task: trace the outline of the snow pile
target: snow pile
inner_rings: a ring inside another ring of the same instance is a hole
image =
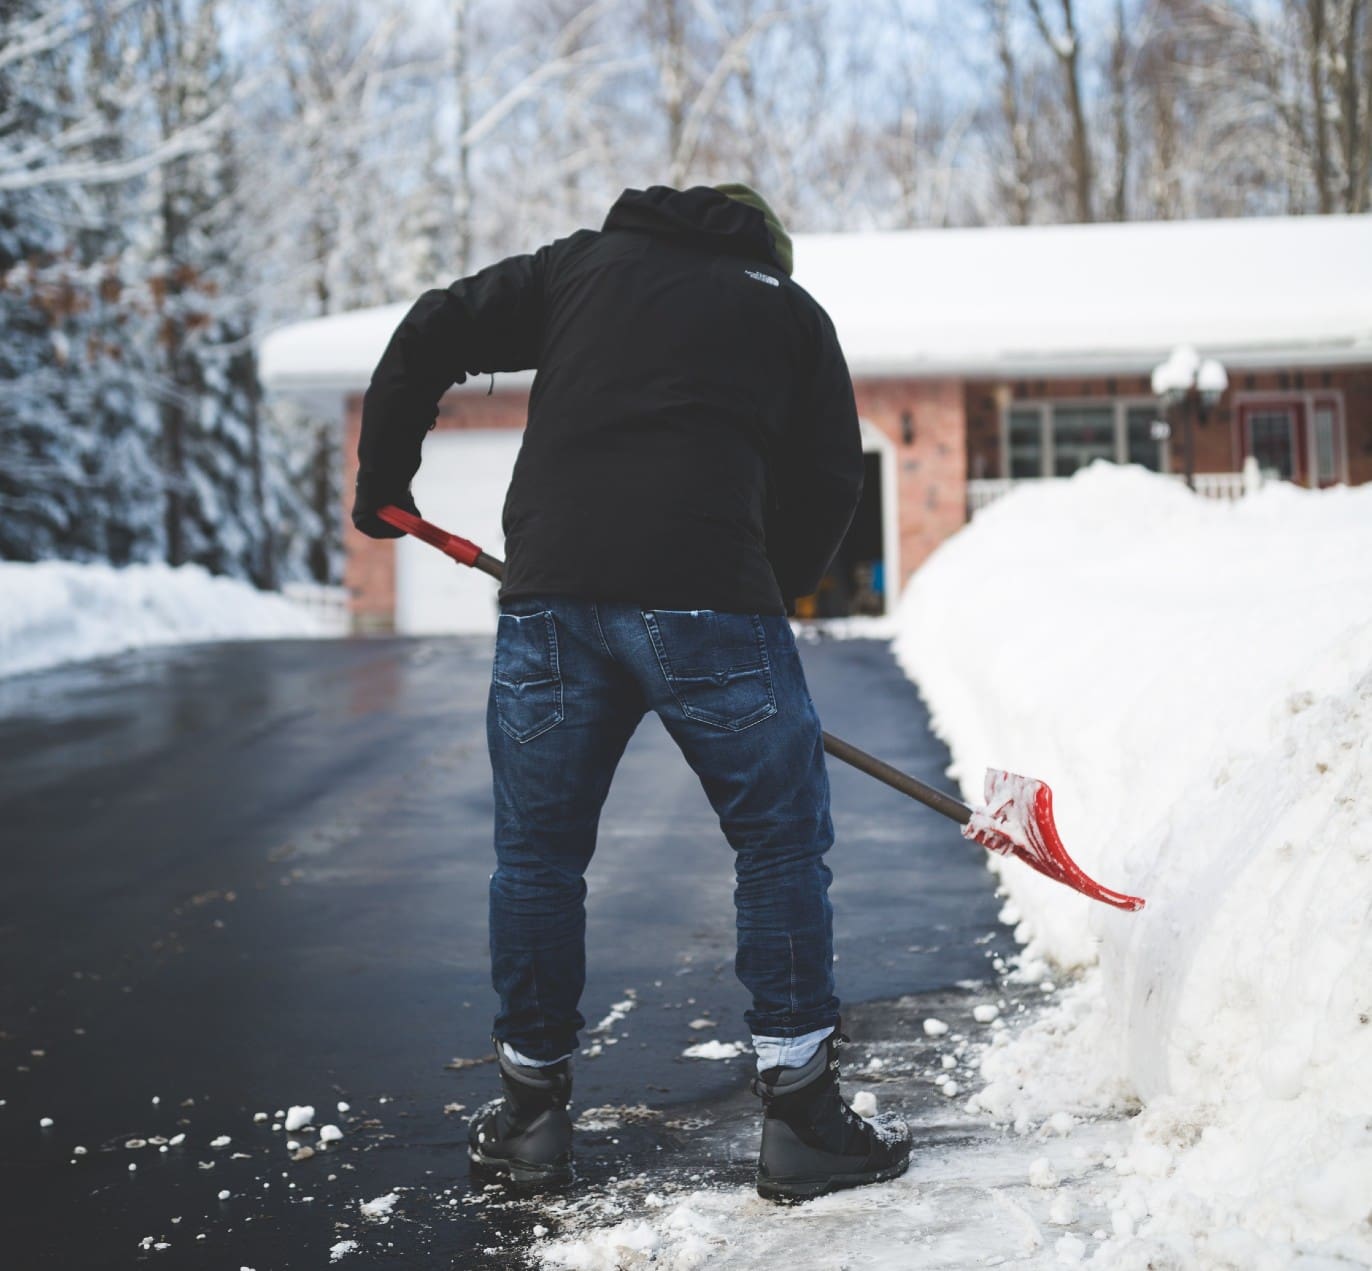
[[[729,1247],[717,1220],[700,1212],[691,1203],[705,1198],[697,1195],[670,1210],[659,1228],[644,1220],[629,1220],[601,1229],[586,1239],[547,1243],[536,1252],[542,1266],[567,1268],[571,1271],[624,1271],[628,1268],[659,1266],[676,1271],[694,1271],[718,1264],[719,1251]]]
[[[105,565],[49,561],[34,563],[0,562],[0,675],[13,674],[151,645],[217,640],[274,637],[311,637],[331,634],[319,619],[276,594],[261,592],[240,581],[213,576],[198,566],[135,565],[119,569]]]
[[[562,1227],[562,1235],[540,1241],[531,1251],[538,1266],[550,1271],[711,1271],[715,1268],[786,1268],[790,1271],[831,1271],[840,1265],[871,1271],[962,1271],[985,1266],[1048,1269],[1082,1258],[1088,1236],[1098,1246],[1110,1221],[1097,1205],[1075,1203],[1107,1152],[1100,1126],[1085,1127],[1069,1140],[1058,1136],[1029,1146],[1010,1136],[975,1143],[977,1127],[962,1111],[941,1105],[914,1127],[917,1148],[906,1176],[882,1186],[842,1191],[799,1206],[780,1206],[760,1199],[750,1186],[707,1187],[673,1194],[634,1192],[641,1179],[618,1180],[600,1200],[551,1200],[542,1209]],[[729,1158],[741,1161],[756,1144],[755,1134],[727,1145]],[[959,1142],[947,1144],[949,1121],[957,1122]],[[1062,1180],[1060,1187],[1045,1186],[1050,1175]]]
[[[1279,484],[1232,506],[1198,500],[1172,481],[1100,464],[1069,481],[1019,489],[942,547],[916,576],[902,603],[898,654],[926,696],[968,799],[977,799],[986,766],[1006,767],[1050,783],[1064,844],[1093,878],[1149,900],[1136,916],[1094,905],[1012,861],[997,861],[1024,948],[1022,974],[1041,979],[1049,963],[1087,971],[1045,1018],[987,1055],[975,1106],[1027,1132],[1064,1106],[1089,1112],[1143,1105],[1115,1167],[1112,1234],[1090,1257],[1098,1266],[1284,1266],[1307,1254],[1363,1264],[1372,1259],[1372,979],[1372,704],[1372,488],[1314,493]]]

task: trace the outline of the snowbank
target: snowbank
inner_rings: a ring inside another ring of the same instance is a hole
[[[102,565],[50,561],[35,563],[0,562],[0,675],[13,674],[151,645],[246,638],[318,636],[332,634],[321,620],[275,594],[260,592],[242,582],[213,576],[197,566],[138,565],[120,569]]]
[[[1372,922],[1372,488],[1313,493],[1280,484],[1234,506],[1207,502],[1145,472],[1099,464],[1068,482],[1021,488],[943,546],[917,575],[902,601],[898,655],[925,695],[968,798],[979,796],[983,769],[994,763],[1050,782],[1065,845],[1093,877],[1149,899],[1144,912],[1130,916],[1091,904],[1012,861],[998,864],[1024,949],[1024,974],[1038,978],[1050,962],[1085,973],[1047,1017],[987,1056],[976,1106],[1024,1131],[1065,1106],[1098,1110],[1143,1104],[1119,1164],[1113,1235],[1090,1255],[1096,1265],[1285,1267],[1302,1254],[1372,1262]]]

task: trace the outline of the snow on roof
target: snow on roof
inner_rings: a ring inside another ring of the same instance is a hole
[[[800,235],[795,239],[796,278],[831,313],[854,377],[891,375],[992,377],[1032,375],[1148,372],[1177,345],[1187,344],[1234,367],[1372,364],[1372,215]],[[282,391],[361,390],[408,305],[404,302],[284,326],[262,339],[261,375],[268,387]],[[500,386],[528,385],[528,377],[501,376]]]

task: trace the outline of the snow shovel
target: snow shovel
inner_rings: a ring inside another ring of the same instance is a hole
[[[976,810],[826,731],[822,736],[826,752],[961,825],[963,836],[1000,855],[1013,855],[1037,871],[1107,905],[1126,911],[1143,909],[1145,899],[1114,891],[1094,881],[1071,859],[1061,841],[1053,819],[1051,790],[1045,783],[1004,771],[987,770],[984,789],[985,805]],[[498,580],[503,578],[503,562],[481,550],[478,546],[395,506],[386,506],[377,511],[379,519],[434,546],[459,563],[479,570]]]

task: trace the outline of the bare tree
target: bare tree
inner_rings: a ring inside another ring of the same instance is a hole
[[[1186,214],[1183,190],[1184,175],[1183,136],[1186,130],[1183,116],[1186,108],[1184,78],[1179,72],[1185,48],[1184,34],[1178,30],[1174,15],[1164,3],[1162,12],[1151,11],[1153,20],[1145,38],[1136,41],[1129,84],[1138,127],[1131,146],[1138,175],[1138,203],[1134,211],[1152,219],[1176,219]]]
[[[642,0],[639,25],[655,66],[655,94],[665,127],[666,179],[675,186],[686,184],[693,170],[712,149],[721,130],[728,130],[727,90],[748,73],[750,47],[766,31],[789,16],[783,7],[765,8],[745,2],[728,5],[707,0]]]
[[[999,103],[1000,115],[1009,149],[1009,159],[997,175],[997,183],[1012,224],[1024,226],[1031,222],[1034,177],[1029,126],[1021,105],[1021,79],[1013,36],[1011,0],[983,0],[999,72]]]
[[[1072,0],[1059,0],[1062,30],[1055,30],[1045,14],[1041,0],[1026,0],[1035,24],[1058,65],[1071,127],[1071,169],[1074,185],[1076,218],[1083,223],[1093,220],[1093,164],[1081,75],[1081,44]]]
[[[454,101],[454,124],[452,132],[452,187],[449,202],[448,238],[454,254],[453,265],[458,274],[467,274],[471,260],[470,141],[468,135],[471,111],[471,66],[469,0],[451,0],[452,7],[448,73]]]
[[[1113,127],[1114,159],[1109,205],[1111,220],[1122,221],[1128,220],[1128,193],[1131,159],[1130,100],[1130,46],[1125,0],[1115,0],[1109,71],[1110,109]]]
[[[1350,213],[1369,211],[1372,174],[1372,4],[1367,0],[1320,0],[1322,41],[1312,40],[1314,58],[1322,67],[1320,101],[1327,101],[1339,158],[1339,186],[1331,203]],[[1312,38],[1316,0],[1309,0],[1312,11]]]

